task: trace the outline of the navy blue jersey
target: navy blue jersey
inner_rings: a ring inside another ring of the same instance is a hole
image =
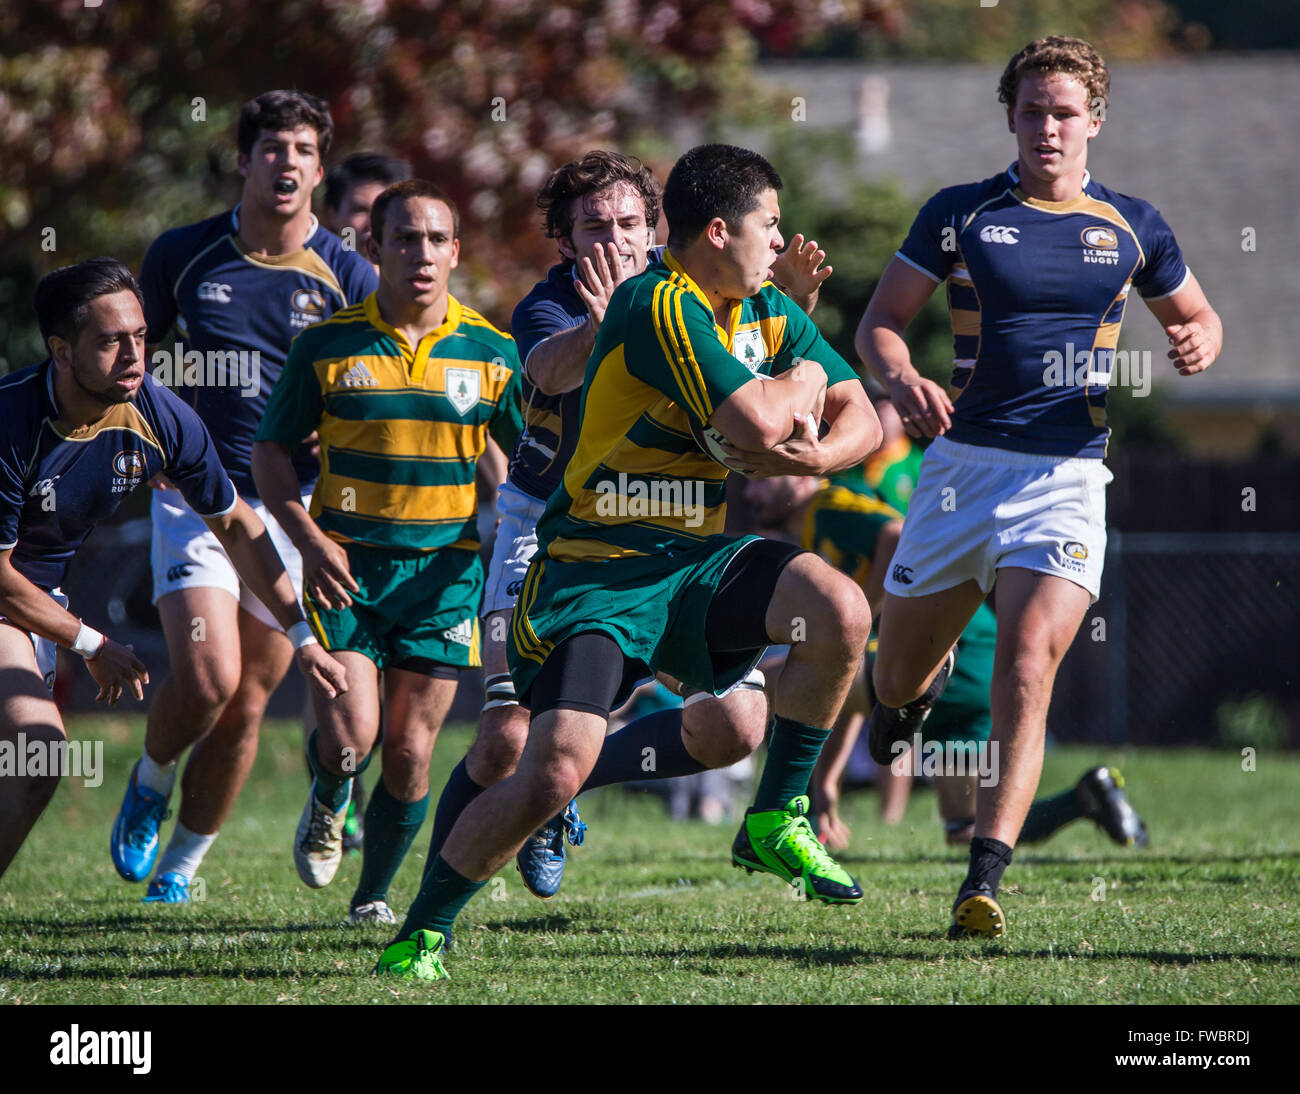
[[[51,590],[62,582],[68,563],[95,525],[110,517],[129,492],[163,471],[198,515],[210,518],[230,512],[236,501],[236,491],[221,464],[211,437],[194,411],[169,390],[146,374],[133,402],[114,405],[100,422],[70,432],[61,427],[54,394],[52,366],[48,360],[0,379],[0,550],[12,549],[12,566],[35,585]]]
[[[141,272],[149,345],[159,344],[174,324],[180,342],[161,344],[150,367],[155,377],[171,385],[193,406],[215,440],[221,460],[243,496],[257,496],[250,469],[251,445],[271,391],[280,374],[293,338],[302,330],[376,290],[377,278],[372,266],[357,253],[347,250],[338,236],[315,224],[300,252],[271,257],[249,255],[237,239],[237,209],[191,225],[164,232],[149,248]],[[315,481],[319,467],[303,447],[294,454],[294,466],[304,487]],[[177,361],[178,349],[190,359]]]
[[[545,395],[528,378],[526,360],[535,346],[549,336],[582,324],[590,313],[574,285],[575,264],[567,260],[550,268],[545,279],[534,286],[513,311],[512,331],[523,367],[524,427],[510,459],[508,481],[535,499],[546,501],[560,484],[576,445],[582,395],[582,386],[560,395]],[[649,265],[661,260],[663,247],[653,247],[647,254]]]
[[[1070,201],[1056,203],[1030,198],[1019,189],[1016,166],[985,181],[943,189],[923,206],[897,256],[934,280],[946,282],[955,343],[950,395],[954,401],[953,425],[947,436],[955,441],[1043,455],[1104,457],[1108,435],[1105,401],[1127,297],[1132,286],[1147,300],[1170,295],[1181,287],[1189,273],[1172,232],[1157,210],[1144,201],[1111,191],[1086,176],[1082,193]]]

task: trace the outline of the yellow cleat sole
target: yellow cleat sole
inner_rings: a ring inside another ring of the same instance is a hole
[[[954,910],[952,924],[949,930],[949,938],[971,937],[1002,938],[1006,932],[1005,918],[999,904],[991,897],[981,894],[975,894],[963,900]]]

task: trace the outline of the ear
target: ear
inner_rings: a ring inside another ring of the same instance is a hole
[[[1016,131],[1014,117],[1014,112],[1012,108],[1008,107],[1006,111],[1008,129],[1013,135]]]
[[[455,269],[458,265],[459,261],[460,243],[460,238],[453,239],[451,254],[451,258],[448,269]]]
[[[706,226],[703,234],[711,244],[719,249],[724,248],[729,237],[729,232],[725,220],[720,217],[714,217]]]
[[[363,244],[364,256],[372,265],[379,266],[380,264],[379,246],[373,234],[368,234]]]
[[[577,260],[577,254],[570,237],[561,236],[557,238],[558,249],[563,257],[573,261]]]
[[[250,162],[250,157],[244,153],[240,152],[237,156],[237,170],[240,175],[246,178],[248,177]]]
[[[57,335],[51,335],[47,342],[51,357],[57,366],[65,369],[69,367],[72,355],[72,346],[67,340]]]

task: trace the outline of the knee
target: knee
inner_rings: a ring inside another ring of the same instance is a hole
[[[484,786],[506,779],[515,771],[528,738],[528,718],[525,709],[516,706],[495,709],[484,714],[480,729],[472,747],[469,766],[473,768],[472,776]]]
[[[526,769],[521,768],[517,774],[521,781],[529,812],[542,820],[554,815],[576,796],[588,774],[579,763],[575,757],[562,753],[551,756],[544,765]]]
[[[1054,678],[1056,665],[1047,650],[1023,647],[1014,653],[1005,669],[994,674],[993,688],[1006,699],[1031,700],[1042,696],[1045,689],[1049,692]]]
[[[239,684],[238,664],[232,665],[219,660],[204,659],[187,666],[181,666],[175,672],[174,680],[184,706],[196,711],[209,712],[223,708],[234,696]]]
[[[924,676],[918,674],[913,667],[888,661],[884,657],[878,656],[873,667],[872,676],[872,688],[876,702],[891,708],[898,708],[906,705],[919,696],[924,690]]]
[[[865,595],[856,582],[844,575],[828,568],[827,578],[819,590],[821,595],[815,611],[808,620],[806,640],[811,644],[835,651],[847,662],[856,662],[862,655],[869,637],[871,626],[871,614]]]
[[[696,759],[712,768],[728,767],[749,755],[762,743],[766,732],[768,709],[765,693],[744,687],[721,700],[706,700],[687,707],[683,714],[683,725],[691,745],[691,752]]]

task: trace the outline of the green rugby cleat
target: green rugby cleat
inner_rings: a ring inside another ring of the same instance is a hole
[[[801,886],[806,899],[814,899],[831,904],[855,904],[862,900],[863,892],[854,879],[832,859],[814,833],[807,816],[810,805],[808,796],[800,796],[791,800],[784,809],[747,813],[732,847],[733,864],[750,872],[758,871],[771,874],[790,884]]]
[[[389,974],[407,980],[433,981],[451,978],[441,960],[441,954],[444,944],[444,937],[441,933],[425,930],[417,930],[406,940],[395,942],[386,948],[373,971],[377,974]]]

